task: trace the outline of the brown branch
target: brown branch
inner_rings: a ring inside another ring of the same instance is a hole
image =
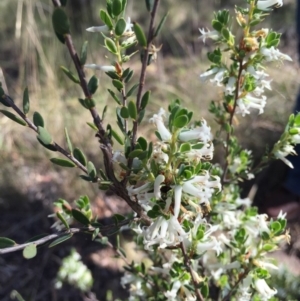
[[[239,96],[239,89],[240,81],[242,74],[242,72],[244,68],[242,59],[240,59],[239,62],[239,66],[238,77],[237,77],[235,93],[234,105],[231,111],[230,112],[229,122],[230,128],[230,132],[227,133],[225,149],[225,158],[226,162],[223,170],[224,170],[221,178],[221,182],[222,186],[223,186],[226,180],[226,178],[229,166],[228,158],[230,149],[229,146],[229,141],[231,137],[231,129],[237,105],[237,101]]]
[[[185,249],[185,247],[183,243],[181,241],[180,246],[184,259],[185,266],[186,266],[191,276],[191,277],[195,291],[196,296],[198,301],[204,301],[204,299],[199,290],[197,286],[198,286],[197,279],[196,281],[195,276],[193,270],[191,266],[190,260]]]
[[[139,114],[141,110],[141,102],[143,89],[145,84],[146,76],[146,70],[148,65],[148,61],[150,49],[152,42],[154,38],[154,23],[157,12],[158,7],[160,0],[155,0],[152,11],[151,12],[151,17],[148,31],[147,42],[147,46],[144,50],[144,54],[142,64],[140,77],[139,82],[139,86],[137,94],[136,102],[136,106]],[[134,121],[133,124],[132,136],[131,145],[131,150],[134,150],[137,138],[138,122],[139,121]],[[133,162],[133,159],[129,159],[128,162],[128,167],[130,170]],[[126,184],[128,176],[130,175],[130,172],[128,172],[127,176],[124,178],[123,183]]]
[[[67,230],[66,231],[54,234],[51,234],[35,241],[34,241],[27,243],[17,245],[12,247],[1,249],[0,250],[0,254],[12,253],[13,252],[17,251],[22,250],[27,246],[33,244],[38,245],[36,246],[41,245],[47,242],[60,237],[67,234],[72,234],[77,233],[81,231],[81,229],[75,228],[71,228]]]
[[[12,108],[27,124],[29,128],[30,128],[37,133],[38,133],[38,129],[37,128],[34,124],[19,108],[8,95],[5,95],[5,100]],[[72,154],[65,150],[65,149],[55,142],[52,143],[52,144],[56,149],[59,152],[69,159],[79,168],[85,173],[88,174],[88,172],[87,168],[78,161]],[[95,180],[99,180],[97,177]]]

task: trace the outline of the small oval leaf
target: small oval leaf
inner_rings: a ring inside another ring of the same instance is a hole
[[[87,165],[87,161],[85,156],[83,152],[78,148],[75,148],[73,152],[74,157],[83,165],[85,166]]]
[[[23,112],[25,115],[29,112],[30,108],[30,104],[29,97],[28,88],[26,87],[23,94]]]
[[[87,51],[88,41],[85,41],[82,46],[81,48],[80,57],[80,62],[82,66],[86,63],[87,57]]]
[[[57,34],[62,35],[68,34],[70,31],[70,26],[69,21],[67,15],[63,9],[59,7],[57,8],[55,8],[55,9],[52,16],[52,22],[54,30]]]
[[[150,95],[151,91],[146,91],[143,96],[141,100],[141,109],[145,109],[149,101],[150,97]]]
[[[48,145],[52,143],[52,138],[48,131],[44,128],[40,126],[38,126],[38,137],[37,135],[38,139],[39,139],[46,145]]]
[[[129,101],[128,104],[128,111],[129,115],[132,119],[136,120],[137,116],[137,110],[136,105],[133,101]]]
[[[36,256],[37,252],[37,249],[36,244],[31,244],[29,245],[28,245],[24,248],[23,253],[23,257],[27,259],[30,259]]]
[[[8,238],[4,237],[0,237],[0,249],[11,247],[15,246],[16,244],[16,242]]]
[[[44,127],[45,124],[43,118],[40,113],[36,112],[34,112],[33,117],[33,122],[36,127]]]
[[[90,93],[93,94],[95,93],[98,87],[99,83],[99,80],[94,74],[90,79],[88,83],[88,88]]]
[[[63,167],[67,167],[71,168],[76,166],[76,164],[71,161],[65,159],[57,158],[51,158],[50,161],[55,164]]]
[[[76,209],[72,209],[72,214],[74,218],[75,219],[79,222],[86,226],[90,224],[90,222],[88,218],[80,211]]]
[[[121,117],[125,119],[128,118],[129,118],[129,112],[127,107],[122,107],[120,111],[120,113]]]
[[[21,125],[25,126],[28,124],[25,121],[14,114],[8,111],[4,110],[0,110],[0,112],[4,114],[7,117],[17,123]]]
[[[122,6],[122,1],[120,0],[113,0],[112,5],[112,12],[114,16],[119,16],[122,11],[123,7]]]
[[[113,24],[110,17],[109,16],[106,12],[107,11],[105,11],[101,9],[100,12],[100,17],[101,19],[111,31],[112,27],[113,29]]]
[[[65,132],[66,140],[68,147],[68,148],[71,153],[73,152],[73,147],[69,136],[66,126],[65,128]]]
[[[117,23],[115,29],[115,34],[118,36],[122,36],[125,31],[127,25],[125,20],[123,19],[125,18],[120,18]]]
[[[88,173],[91,178],[95,178],[97,177],[97,173],[96,169],[94,165],[90,160],[87,164],[87,167]]]
[[[135,22],[134,21],[133,29],[135,33],[137,40],[141,47],[145,47],[147,46],[147,42],[146,37],[143,30],[139,24]]]
[[[64,66],[60,66],[61,70],[65,73],[63,74],[66,74],[68,78],[74,82],[74,83],[79,84],[80,82],[79,78],[69,70],[65,67]]]
[[[66,229],[69,229],[70,228],[69,225],[66,220],[60,212],[57,212],[56,214],[58,219],[62,222]]]
[[[104,40],[106,48],[112,53],[115,54],[119,53],[118,52],[115,42],[111,39],[109,38],[105,38],[105,42]]]
[[[71,238],[74,235],[71,233],[67,234],[66,234],[58,238],[52,242],[49,246],[49,248],[53,247]]]
[[[115,88],[116,87],[119,91],[123,89],[123,83],[120,81],[116,79],[113,79],[112,82]]]

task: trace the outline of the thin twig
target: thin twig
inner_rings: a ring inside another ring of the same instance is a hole
[[[19,108],[13,101],[9,96],[5,95],[5,101],[11,106],[14,111],[18,113],[19,116],[27,123],[28,127],[35,131],[37,133],[38,133],[38,129],[34,124]],[[51,142],[53,143],[51,145],[56,148],[56,150],[65,156],[73,162],[79,168],[85,173],[88,174],[88,172],[87,168],[78,161],[72,154],[65,150],[65,149],[55,142]],[[95,181],[99,180],[101,179],[96,178]]]
[[[97,137],[99,138],[100,142],[100,147],[102,151],[103,155],[103,159],[106,173],[110,181],[113,183],[112,188],[115,193],[119,196],[126,201],[126,202],[138,215],[144,222],[146,224],[150,224],[150,219],[144,212],[141,206],[137,203],[131,200],[127,192],[126,183],[122,183],[118,181],[114,174],[113,161],[112,159],[113,155],[113,151],[111,142],[107,135],[103,126],[102,121],[97,112],[96,108],[91,108],[90,111],[93,118],[94,122],[98,129]],[[67,48],[75,66],[80,82],[81,87],[86,98],[93,98],[89,90],[84,71],[82,67],[77,53],[74,47],[71,35],[67,34],[64,36]],[[60,7],[60,0],[52,0],[55,7]],[[160,0],[156,0],[157,3]]]
[[[49,235],[35,241],[30,242],[28,243],[20,244],[15,246],[2,249],[0,249],[0,254],[10,253],[24,249],[27,246],[33,244],[38,245],[36,246],[41,245],[47,242],[60,237],[67,234],[73,234],[82,231],[81,229],[75,228],[71,228],[63,232],[52,234]]]
[[[184,259],[185,265],[187,268],[191,276],[192,281],[194,286],[196,296],[198,301],[204,301],[204,299],[199,290],[197,286],[198,286],[198,284],[195,278],[195,276],[193,270],[191,266],[190,260],[185,249],[185,247],[183,243],[181,241],[180,246]]]
[[[148,31],[147,42],[147,46],[144,50],[143,54],[143,58],[140,77],[139,82],[138,93],[137,91],[136,105],[138,113],[140,113],[141,109],[141,102],[143,89],[145,84],[146,74],[146,70],[148,65],[148,61],[150,49],[152,43],[154,38],[154,24],[157,11],[160,0],[155,0],[152,11],[151,12],[151,17]],[[137,138],[138,122],[137,120],[133,122],[132,136],[131,143],[131,150],[134,150]],[[133,159],[129,159],[128,162],[128,168],[131,169],[133,161]],[[127,175],[123,180],[123,184],[127,183],[128,176],[130,175],[130,170]]]
[[[232,127],[233,120],[235,113],[237,105],[237,101],[239,96],[239,89],[240,81],[243,69],[243,62],[241,58],[239,61],[239,70],[237,79],[236,84],[235,94],[234,105],[231,111],[230,112],[230,116],[229,120],[230,130],[227,134],[226,140],[225,151],[225,160],[226,160],[223,173],[221,179],[221,181],[222,187],[225,182],[229,166],[228,158],[230,149],[229,147],[229,143],[232,133],[231,127]]]

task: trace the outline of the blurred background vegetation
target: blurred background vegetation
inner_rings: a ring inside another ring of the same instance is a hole
[[[81,107],[78,101],[82,91],[68,80],[58,67],[62,65],[74,70],[66,48],[54,37],[51,21],[53,6],[51,0],[1,0],[0,5],[0,63],[3,73],[0,77],[0,81],[6,82],[7,92],[20,106],[24,87],[29,86],[32,113],[37,110],[45,119],[47,128],[58,143],[64,145],[64,127],[68,128],[71,137],[75,145],[83,149],[91,160],[99,167],[101,166],[101,152],[93,131],[85,124],[92,121],[89,112]],[[96,186],[78,180],[79,172],[53,167],[48,159],[51,155],[37,143],[33,132],[12,122],[0,114],[0,236],[9,236],[21,242],[48,229],[52,222],[47,220],[47,214],[51,213],[53,201],[60,197],[71,201],[80,195],[87,194],[94,202],[94,208],[100,218],[108,218],[114,210],[126,211],[124,204],[105,203]],[[223,8],[233,10],[234,6],[246,2],[241,0],[192,0],[188,1],[174,0],[163,0],[160,6],[158,20],[169,10],[169,16],[161,36],[156,42],[156,46],[163,45],[157,60],[148,69],[146,88],[152,91],[152,102],[145,120],[162,106],[166,107],[170,100],[179,98],[194,111],[196,118],[204,117],[209,120],[210,125],[214,127],[213,121],[208,112],[208,107],[211,100],[217,100],[221,97],[217,88],[200,82],[199,75],[210,66],[205,54],[214,48],[210,40],[204,44],[200,41],[198,28],[209,28],[214,11]],[[272,90],[268,94],[268,103],[265,114],[237,119],[238,133],[244,146],[253,149],[256,157],[264,152],[267,143],[271,144],[278,138],[292,109],[299,85],[295,25],[295,0],[284,0],[284,6],[267,17],[262,27],[269,27],[283,34],[280,50],[290,55],[295,60],[291,63],[269,65],[267,71],[273,79]],[[53,293],[47,285],[57,270],[60,258],[68,253],[69,248],[65,250],[47,251],[30,264],[20,261],[21,254],[17,253],[0,259],[0,268],[5,268],[7,280],[0,279],[0,300],[10,300],[9,293],[12,288],[24,290],[28,300],[64,300],[57,297],[48,297]],[[101,44],[101,35],[86,32],[86,27],[102,25],[99,16],[99,10],[105,6],[105,0],[69,0],[66,8],[71,21],[74,44],[78,51],[85,40],[89,41],[88,62],[105,65],[111,62]],[[96,95],[97,106],[100,112],[106,104],[110,104],[108,118],[112,120],[115,116],[111,98],[107,91],[110,81],[104,73],[97,70],[96,74],[100,79],[100,86]],[[147,28],[148,18],[144,2],[140,0],[128,0],[127,15]],[[34,284],[36,280],[35,275],[43,274],[49,263],[54,271],[49,272],[44,285],[41,279],[39,289]],[[105,300],[106,291],[111,289],[98,281],[93,286],[104,286],[97,294],[98,300]],[[137,55],[130,63],[138,79],[140,63]],[[94,270],[94,277],[112,279],[111,274]],[[91,257],[89,251],[90,258],[85,260],[92,266],[97,261],[103,268],[103,261]],[[152,139],[147,121],[140,131]],[[36,273],[34,261],[42,260],[43,264]],[[84,300],[76,293],[71,300]],[[13,279],[28,279],[17,285]],[[48,290],[46,297],[40,294],[41,290]],[[88,250],[87,246],[82,247],[79,242],[79,249]],[[17,268],[22,265],[23,274]],[[88,77],[94,72],[88,71]],[[27,267],[28,273],[24,272]]]

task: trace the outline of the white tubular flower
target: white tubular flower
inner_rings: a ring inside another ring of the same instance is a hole
[[[206,143],[212,140],[211,128],[208,125],[207,127],[207,122],[204,120],[202,120],[202,123],[200,127],[196,127],[188,130],[184,130],[180,132],[178,136],[179,140],[185,142],[194,140],[198,140],[203,142]]]
[[[219,33],[215,30],[211,31],[207,29],[207,31],[206,33],[204,28],[200,29],[199,27],[199,30],[201,34],[202,35],[198,38],[203,40],[203,43],[205,43],[206,38],[208,38],[214,40],[218,40],[220,37]]]
[[[165,111],[162,107],[157,114],[152,115],[154,116],[148,121],[155,123],[158,131],[163,141],[167,141],[171,140],[172,135],[166,127],[163,121],[163,116],[165,116]]]
[[[135,188],[136,187],[132,186],[127,187],[127,189],[129,196],[133,196],[138,194],[147,192],[150,188],[152,186],[151,183],[147,183],[143,185]]]
[[[154,185],[154,195],[156,199],[160,199],[161,198],[161,194],[160,187],[163,182],[164,182],[165,178],[166,177],[162,175],[158,175],[155,180]]]
[[[266,61],[276,61],[281,60],[279,61],[285,60],[292,61],[292,58],[289,56],[280,52],[279,50],[274,48],[274,46],[273,46],[269,48],[263,47],[260,50],[261,54],[264,55]]]
[[[216,176],[214,181],[210,181],[210,176],[208,172],[204,173],[206,174],[200,176],[196,176],[190,180],[184,182],[183,187],[183,192],[184,192],[191,195],[196,197],[199,199],[199,203],[202,203],[209,204],[209,201],[215,189],[216,189],[221,192],[221,187],[220,178]]]
[[[162,149],[163,145],[164,144],[157,144],[155,145],[154,146],[153,153],[152,157],[156,163],[160,164],[164,164],[168,162],[169,160],[169,156],[165,153],[164,153]]]
[[[133,25],[131,22],[131,18],[129,17],[128,16],[126,24],[125,33],[129,34],[133,34],[133,29],[132,31]]]
[[[217,256],[219,256],[222,251],[223,251],[221,246],[222,244],[222,242],[217,240],[216,237],[212,236],[211,238],[210,236],[210,241],[205,242],[201,242],[197,244],[197,252],[198,254],[202,254],[207,251],[212,250],[214,250],[215,251]]]
[[[109,72],[110,71],[115,72],[116,70],[114,66],[104,66],[93,64],[85,64],[84,67],[89,69],[96,70],[100,70],[105,72]]]
[[[168,300],[172,300],[172,301],[176,300],[178,290],[179,290],[181,286],[181,282],[178,280],[177,280],[173,283],[172,288],[170,291],[166,291],[164,294],[167,299]]]
[[[233,95],[236,88],[235,83],[236,85],[236,78],[234,77],[229,77],[228,81],[225,87],[225,95]]]
[[[177,218],[179,214],[180,210],[181,203],[182,191],[182,186],[180,185],[176,185],[174,188],[174,214],[175,218]]]
[[[264,279],[257,279],[254,284],[255,288],[260,295],[261,295],[262,299],[262,301],[267,300],[268,300],[274,296],[277,292],[277,291],[275,288],[273,289],[270,288]]]
[[[189,159],[191,161],[196,161],[197,163],[201,160],[203,159],[208,160],[212,160],[213,156],[214,149],[214,145],[212,143],[208,143],[205,145],[200,149],[192,149],[192,150],[185,153],[184,152],[185,157]]]
[[[176,217],[172,216],[167,221],[164,217],[160,216],[156,220],[155,222],[151,224],[148,228],[144,230],[144,246],[146,250],[151,250],[153,245],[159,245],[159,248],[165,248],[169,246],[174,246],[181,242],[188,237],[188,233],[185,232],[182,227],[178,221]]]
[[[95,26],[87,28],[86,31],[95,33],[96,32],[108,33],[110,32],[109,28],[105,25],[101,26]]]
[[[283,1],[281,0],[258,0],[257,3],[256,7],[261,10],[265,11],[269,11],[272,10],[272,7],[281,7],[283,5]]]
[[[229,229],[233,228],[237,229],[236,228],[240,226],[242,222],[241,221],[238,217],[235,211],[230,211],[226,210],[220,214],[221,218],[222,218],[224,227]]]
[[[210,82],[217,83],[217,85],[221,86],[221,82],[223,81],[226,70],[225,68],[221,68],[215,67],[211,69],[201,74],[200,73],[200,77],[201,81],[206,81],[207,79],[212,77],[213,74],[214,76],[214,78],[209,80],[212,81]]]
[[[275,152],[274,155],[276,158],[281,160],[287,165],[291,168],[293,169],[294,167],[291,162],[287,159],[286,160],[286,156],[290,155],[297,155],[297,154],[294,149],[294,146],[290,145],[285,145],[284,148]]]
[[[242,116],[245,116],[245,114],[250,114],[250,111],[248,111],[252,108],[259,110],[259,114],[261,114],[264,112],[264,108],[266,104],[266,96],[261,96],[261,98],[255,97],[250,94],[249,94],[242,98],[243,99],[239,98],[237,101],[237,104],[238,108],[237,112],[242,113]]]
[[[239,301],[250,301],[252,297],[252,293],[248,291],[250,290],[251,292],[250,284],[251,286],[252,280],[252,279],[250,275],[248,275],[241,283],[238,288],[238,292],[237,296]]]
[[[269,261],[272,259],[267,257],[264,261],[260,260],[254,260],[254,264],[259,267],[269,270],[271,269],[272,270],[277,270],[279,269],[277,265],[276,265]]]

